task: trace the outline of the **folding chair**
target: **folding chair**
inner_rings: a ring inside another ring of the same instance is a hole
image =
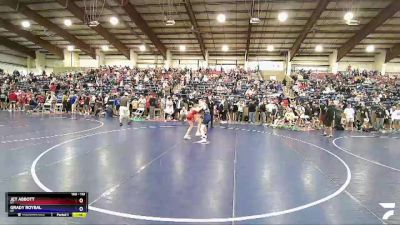
[[[156,108],[154,112],[155,116],[155,118],[161,118],[162,116],[162,112],[161,108]]]
[[[57,103],[55,109],[56,112],[61,113],[62,113],[63,109],[63,104],[61,103]]]
[[[144,112],[144,108],[140,108],[136,110],[133,114],[134,118],[133,116],[133,119],[136,120],[142,119]]]
[[[36,104],[38,105],[36,107],[32,107],[32,109],[30,105],[29,108],[29,110],[32,112],[39,112],[41,109],[43,112],[43,108],[42,110],[40,104]]]
[[[50,112],[51,106],[51,104],[49,103],[44,103],[44,104],[43,108],[42,113],[46,112]]]

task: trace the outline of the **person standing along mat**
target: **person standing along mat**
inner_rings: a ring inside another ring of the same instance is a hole
[[[208,107],[210,111],[210,117],[211,121],[209,122],[211,122],[210,127],[213,128],[214,112],[214,102],[211,95],[210,97],[209,95],[208,102]]]
[[[248,107],[249,112],[249,116],[248,121],[250,124],[254,124],[256,121],[256,111],[257,105],[255,101],[253,100],[255,99],[251,99]]]
[[[129,109],[129,105],[128,105],[130,101],[129,95],[126,91],[120,101],[119,114],[119,118],[120,126],[124,125],[123,124],[123,121],[124,119],[129,120],[129,116],[130,112]],[[129,121],[128,124],[129,126],[131,123],[131,121]]]
[[[322,124],[322,129],[324,137],[325,136],[327,135],[325,126],[326,122],[327,112],[327,102],[324,100],[320,100],[319,105],[320,109],[319,107],[319,116],[320,124]]]
[[[332,127],[334,126],[335,114],[336,111],[335,106],[332,100],[329,100],[328,103],[327,109],[326,116],[324,124],[326,128],[325,127],[325,132],[328,137],[333,137],[333,131]]]
[[[355,110],[353,109],[351,104],[348,104],[345,110],[344,111],[346,121],[346,125],[345,126],[346,130],[350,130],[353,131],[354,125],[353,125],[355,121]]]

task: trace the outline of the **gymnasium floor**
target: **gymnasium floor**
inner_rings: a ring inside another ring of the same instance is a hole
[[[381,220],[387,209],[382,208],[379,203],[400,203],[400,135],[375,136],[363,133],[336,132],[334,139],[322,138],[318,132],[299,132],[283,130],[274,130],[260,126],[238,125],[229,125],[213,128],[209,133],[210,144],[193,143],[198,139],[187,141],[181,140],[187,127],[179,123],[161,123],[139,122],[120,128],[116,119],[91,119],[54,116],[28,115],[21,113],[0,112],[0,192],[18,191],[88,191],[91,206],[87,219],[43,218],[8,218],[5,213],[0,214],[0,224],[182,224],[186,223],[197,224],[341,224],[400,224],[400,205],[390,220]],[[4,202],[4,194],[0,194],[0,202]]]

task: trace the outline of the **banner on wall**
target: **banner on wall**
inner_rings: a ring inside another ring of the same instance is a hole
[[[272,71],[283,71],[284,69],[284,63],[280,61],[251,61],[249,62],[248,63],[248,67],[253,70],[257,69],[261,70]]]
[[[237,67],[237,65],[231,65],[227,64],[229,65],[215,65],[214,69],[220,71],[222,70],[227,71],[234,69],[238,68]]]
[[[188,68],[191,69],[197,70],[198,69],[198,65],[196,64],[179,64],[178,67],[182,69]]]
[[[18,70],[22,76],[28,74],[27,68],[23,66],[16,65],[2,62],[0,62],[0,69],[2,69],[4,73],[8,73],[11,74],[16,70]]]
[[[329,71],[329,67],[325,66],[311,66],[303,65],[305,66],[301,65],[293,65],[292,67],[294,71],[304,70],[307,71],[311,70],[312,71],[327,72]]]

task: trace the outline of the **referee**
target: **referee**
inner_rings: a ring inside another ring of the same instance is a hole
[[[209,96],[207,99],[207,104],[210,111],[211,117],[211,128],[213,128],[214,116],[214,103],[212,97],[213,96]]]

